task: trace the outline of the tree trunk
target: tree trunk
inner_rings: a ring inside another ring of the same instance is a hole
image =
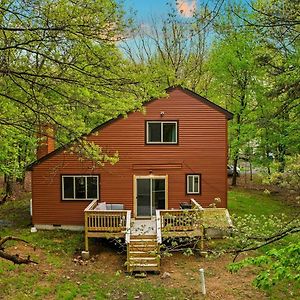
[[[236,186],[237,184],[237,170],[238,158],[236,157],[233,162],[233,171],[232,182],[231,184],[232,186]]]
[[[11,175],[5,175],[5,194],[9,196],[11,196],[13,193],[13,176]]]
[[[269,152],[270,154],[270,150],[267,150],[266,152],[267,166],[267,172],[270,178],[271,175],[271,173],[270,162],[271,158]]]
[[[253,172],[251,160],[249,160],[249,164],[250,174],[250,181],[253,181]]]
[[[22,176],[16,179],[16,182],[20,184],[20,185],[24,190],[25,176],[25,172],[22,172]]]
[[[285,145],[281,144],[279,144],[278,147],[278,160],[279,164],[278,168],[278,172],[283,173],[285,169],[286,162],[285,159],[286,149]]]

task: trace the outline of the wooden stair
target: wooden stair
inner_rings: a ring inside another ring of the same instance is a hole
[[[134,272],[145,272],[149,271],[158,272],[160,271],[160,263],[159,246],[157,242],[157,239],[156,235],[131,235],[130,239],[130,243],[127,244],[127,271],[131,273]]]

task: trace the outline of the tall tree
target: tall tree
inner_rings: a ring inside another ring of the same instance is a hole
[[[7,148],[9,144],[12,150],[18,140],[22,143],[16,147],[21,149],[23,140],[34,135],[44,123],[48,123],[56,126],[58,133],[56,137],[58,143],[65,143],[90,130],[94,126],[108,119],[140,107],[143,101],[158,94],[156,88],[147,79],[140,76],[139,70],[133,70],[122,57],[116,43],[124,37],[126,23],[122,9],[115,1],[107,0],[57,0],[53,1],[43,0],[28,1],[24,0],[3,0],[0,5],[0,83],[1,87],[0,96],[0,120],[1,148]],[[8,169],[4,162],[2,171]],[[17,136],[9,139],[9,133]],[[24,138],[18,139],[22,134]],[[7,160],[11,159],[8,154]],[[7,161],[2,158],[1,162]],[[7,129],[11,127],[15,130]]]
[[[253,32],[244,30],[240,25],[238,19],[228,9],[227,12],[217,26],[217,38],[212,46],[210,60],[210,68],[213,78],[210,90],[211,97],[222,104],[235,115],[230,127],[230,156],[233,161],[234,170],[232,180],[232,185],[236,185],[237,167],[239,159],[245,155],[245,151],[249,152],[249,148],[250,142],[254,137],[253,133],[255,128],[253,122],[255,108],[259,99],[259,85],[257,84],[259,73],[255,61],[255,53],[257,46]]]
[[[296,1],[285,0],[283,1],[269,1],[261,0],[256,2],[252,6],[253,14],[251,20],[247,20],[247,26],[256,30],[258,41],[261,47],[261,50],[257,57],[258,64],[266,73],[268,84],[265,85],[265,93],[267,101],[265,104],[264,114],[260,116],[260,120],[263,124],[265,129],[261,130],[265,136],[261,139],[267,141],[266,144],[278,162],[278,171],[283,172],[285,168],[287,155],[292,155],[300,151],[299,139],[297,136],[300,129],[299,125],[300,89],[300,81],[299,77],[300,67],[299,36],[300,36],[300,19],[299,15],[300,3]]]
[[[224,1],[204,1],[197,9],[195,4],[188,7],[183,5],[182,1],[176,1],[176,7],[173,2],[168,3],[168,15],[164,18],[159,19],[153,18],[147,23],[141,25],[137,25],[137,29],[132,33],[133,37],[123,44],[123,49],[132,62],[136,65],[143,65],[148,67],[151,71],[153,76],[160,79],[160,84],[166,86],[179,85],[184,85],[192,90],[200,93],[206,95],[211,78],[208,75],[206,64],[209,44],[209,37],[212,27],[213,22],[218,15]]]
[[[83,1],[79,0],[71,1],[18,1],[1,1],[0,36],[1,34],[0,55],[2,63],[0,69],[2,89],[0,96],[3,104],[0,113],[1,125],[12,125],[28,128],[29,121],[35,122],[54,122],[64,128],[64,121],[69,120],[75,121],[74,117],[78,109],[83,109],[83,113],[77,115],[76,121],[90,111],[103,106],[100,116],[104,119],[134,106],[135,96],[132,92],[138,82],[134,76],[130,77],[126,65],[114,43],[124,35],[124,20],[122,12],[113,1]],[[10,105],[17,107],[23,113],[16,119],[9,115]],[[84,125],[79,123],[79,128]]]

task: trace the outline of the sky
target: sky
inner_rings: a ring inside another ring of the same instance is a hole
[[[201,2],[202,2],[211,4],[215,2],[211,0],[123,0],[119,0],[124,4],[126,12],[128,17],[132,17],[136,20],[136,25],[140,25],[142,29],[142,26],[147,32],[149,24],[152,24],[154,19],[158,23],[165,19],[167,15],[170,11],[170,4],[177,10],[178,16],[187,19],[192,17],[195,9],[199,8]],[[125,43],[121,42],[118,44],[121,48],[126,45],[126,48],[130,48],[134,53],[136,48],[136,43],[140,39],[136,36],[135,39],[127,38]],[[135,14],[135,18],[132,14],[133,11]]]
[[[179,14],[183,17],[188,17],[192,16],[193,12],[197,5],[198,0],[168,0],[170,1],[164,0],[125,0],[125,5],[126,9],[131,8],[136,12],[138,21],[143,22],[152,16],[155,17],[165,16],[168,10],[167,3],[168,2],[174,3],[174,6],[177,3],[176,7]]]

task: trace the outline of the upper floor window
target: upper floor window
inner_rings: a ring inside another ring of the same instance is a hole
[[[201,175],[199,174],[187,174],[186,176],[186,180],[187,194],[200,194],[200,185]]]
[[[146,140],[147,144],[176,144],[178,143],[177,136],[178,129],[178,125],[177,121],[147,121],[146,126]]]
[[[99,176],[83,175],[62,175],[62,200],[90,200],[99,199]]]

